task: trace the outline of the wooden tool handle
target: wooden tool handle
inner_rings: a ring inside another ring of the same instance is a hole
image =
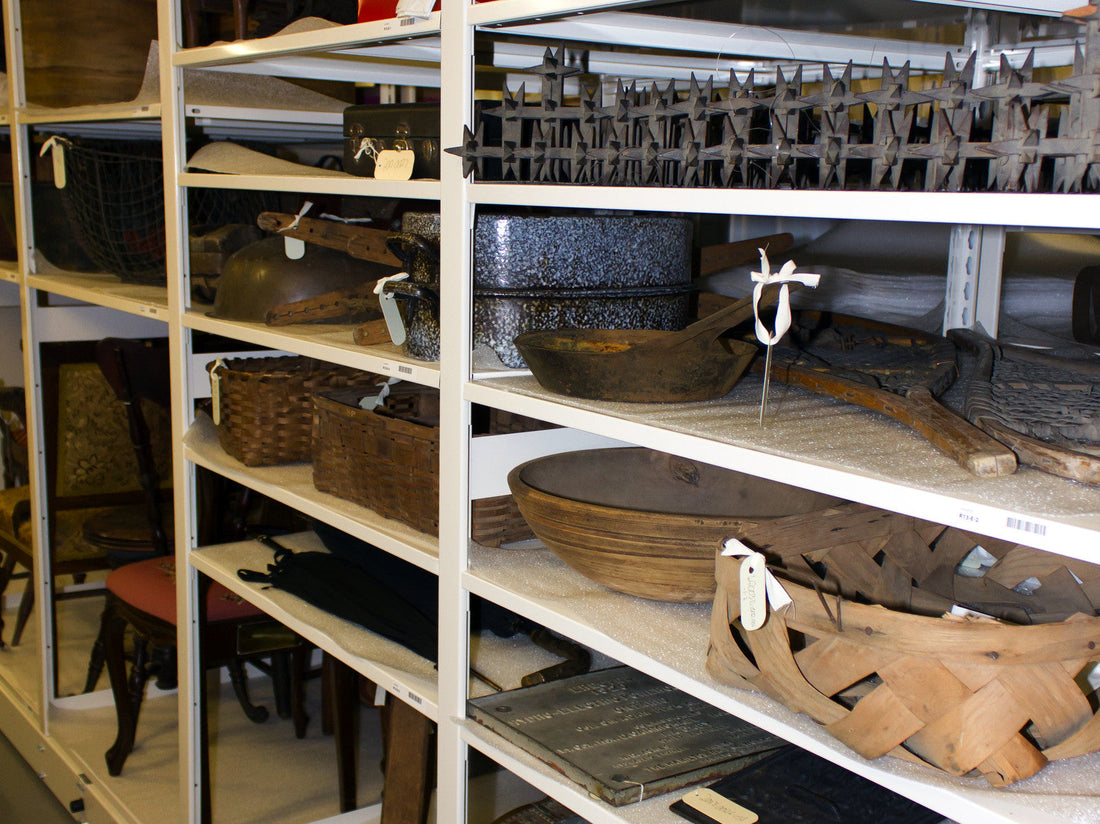
[[[773,365],[772,377],[785,383],[799,386],[886,414],[911,428],[974,475],[981,477],[992,477],[1012,474],[1016,468],[1016,458],[1013,452],[995,439],[941,405],[926,388],[920,387],[912,389],[904,396],[824,372],[802,369],[786,364]]]
[[[927,388],[917,387],[910,390],[904,398],[908,419],[896,415],[892,416],[908,425],[973,474],[980,477],[993,477],[1012,474],[1017,468],[1015,452],[963,418],[944,407]],[[895,394],[894,398],[903,399]]]
[[[257,225],[262,229],[345,252],[352,257],[398,268],[404,267],[402,261],[390,251],[385,242],[391,233],[384,230],[343,223],[338,221],[308,218],[284,213],[264,212],[257,217]]]
[[[269,326],[284,326],[312,321],[337,319],[364,312],[381,312],[377,296],[372,292],[376,282],[372,281],[362,286],[336,290],[313,297],[276,306],[268,311],[265,317],[265,324]]]
[[[770,256],[787,251],[793,244],[793,235],[789,233],[781,233],[703,247],[700,251],[700,276],[705,276],[727,268],[758,260],[758,249],[763,248]]]

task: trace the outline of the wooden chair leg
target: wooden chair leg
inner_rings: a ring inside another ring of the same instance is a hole
[[[4,648],[3,633],[4,623],[2,615],[2,601],[8,585],[14,572],[15,560],[13,555],[9,553],[0,569],[0,649]]]
[[[235,659],[226,664],[235,694],[241,707],[247,717],[254,723],[263,723],[269,716],[268,710],[264,707],[252,704],[248,693],[247,676],[244,663],[239,659]]]
[[[334,714],[332,709],[333,697],[332,680],[334,676],[334,659],[326,653],[322,654],[321,674],[322,686],[321,694],[322,734],[328,736],[333,735],[335,730]]]
[[[432,786],[431,747],[434,725],[431,720],[404,702],[387,696],[388,711],[387,722],[388,729],[381,824],[426,824]]]
[[[291,681],[290,685],[291,699],[291,717],[293,722],[296,738],[303,739],[306,734],[309,718],[305,710],[305,688],[308,664],[311,648],[307,643],[301,643],[291,652]]]
[[[106,754],[109,775],[118,776],[133,746],[136,727],[136,709],[133,705],[132,694],[127,679],[124,646],[125,620],[108,604],[103,613],[101,631],[104,642],[104,656],[116,708],[117,724],[116,740]]]
[[[357,787],[359,724],[358,673],[339,660],[331,659],[331,677],[329,681],[337,760],[339,807],[341,814],[357,809]]]
[[[105,632],[107,624],[106,615],[107,606],[105,607],[103,616],[101,616],[100,628],[90,654],[87,674],[83,692],[88,693],[94,691],[105,664]]]
[[[273,652],[270,657],[270,676],[272,683],[276,713],[280,719],[286,720],[292,718],[292,690],[291,655],[289,651]]]
[[[35,602],[35,579],[32,573],[27,579],[18,610],[12,636],[11,645],[18,646],[21,641],[22,635],[28,621]]]

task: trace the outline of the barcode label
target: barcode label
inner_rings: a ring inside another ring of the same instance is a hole
[[[413,375],[413,367],[405,365],[400,365],[398,368],[398,372],[402,374]]]
[[[1045,536],[1047,529],[1046,525],[1015,518],[1009,517],[1006,522],[1008,528],[1040,536]]]
[[[417,19],[413,17],[405,17],[400,19],[399,26],[408,26],[415,25]]]

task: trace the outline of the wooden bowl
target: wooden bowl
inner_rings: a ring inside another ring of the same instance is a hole
[[[518,507],[536,536],[556,555],[580,573],[615,591],[657,600],[684,602],[711,602],[715,591],[714,558],[726,539],[737,536],[743,527],[778,517],[815,511],[838,503],[840,499],[639,447],[575,451],[552,455],[524,463],[511,470],[508,481]]]

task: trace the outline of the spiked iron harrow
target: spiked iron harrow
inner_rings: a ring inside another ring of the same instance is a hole
[[[962,191],[1092,192],[1100,188],[1100,96],[1096,91],[1100,68],[1098,21],[1089,20],[1069,78],[1046,83],[1033,81],[1033,52],[1018,70],[1002,55],[997,83],[975,86],[976,54],[959,69],[948,54],[939,86],[917,90],[909,88],[909,63],[896,70],[884,60],[879,89],[855,91],[851,62],[838,77],[826,64],[819,92],[805,94],[802,65],[788,79],[780,68],[773,86],[760,85],[751,70],[742,82],[731,72],[727,89],[715,90],[712,79],[702,85],[693,77],[685,93],[670,82],[666,87],[618,84],[611,100],[605,100],[601,85],[583,87],[577,97],[566,99],[564,81],[581,71],[565,64],[564,47],[547,50],[541,65],[528,70],[541,77],[540,95],[529,98],[524,85],[515,94],[505,87],[500,105],[480,108],[474,128],[465,128],[463,145],[446,150],[464,158],[464,174],[475,179],[533,183],[633,186]]]

